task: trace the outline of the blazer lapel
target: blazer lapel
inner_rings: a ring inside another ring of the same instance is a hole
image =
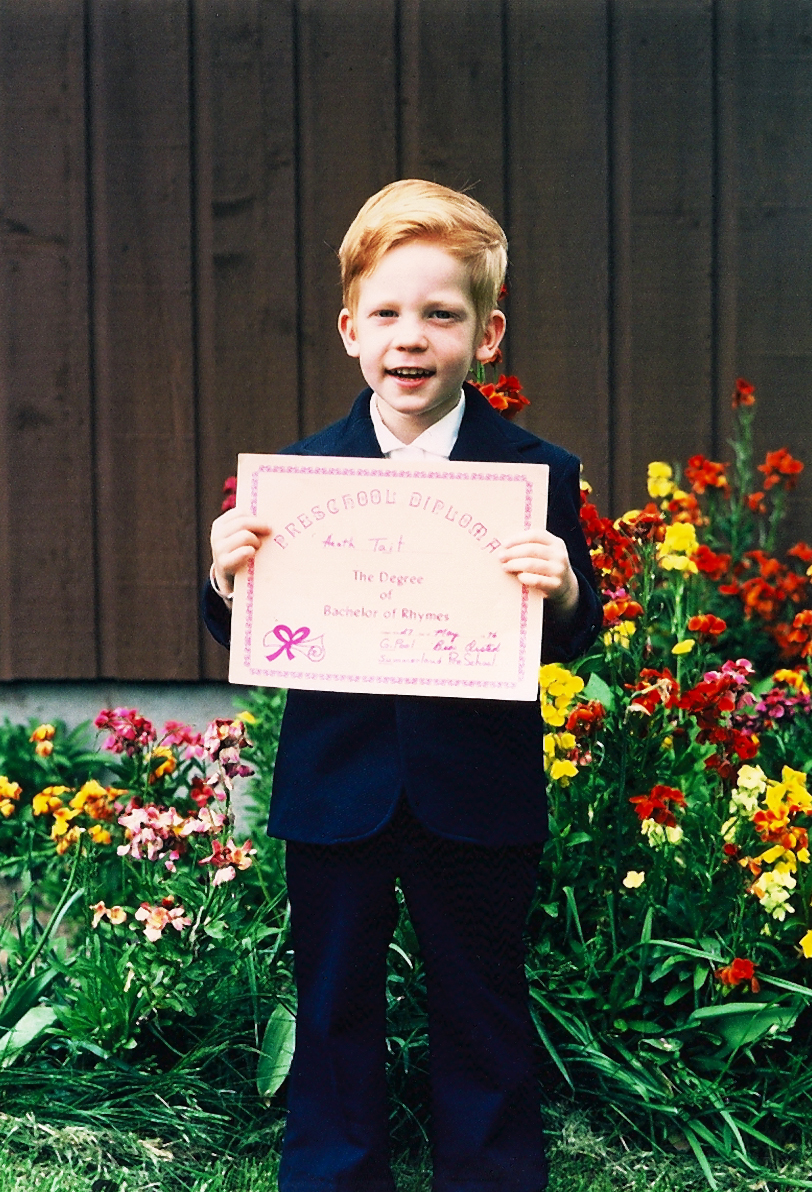
[[[450,460],[494,462],[525,462],[521,451],[515,442],[511,440],[509,425],[475,387],[466,384],[464,388],[466,405],[457,441],[450,455]]]
[[[369,413],[371,389],[366,388],[355,401],[347,417],[305,440],[303,444],[294,446],[297,452],[310,455],[330,455],[365,458],[383,458]]]
[[[371,389],[367,388],[357,398],[343,426],[336,447],[336,454],[352,457],[383,458],[369,411]]]

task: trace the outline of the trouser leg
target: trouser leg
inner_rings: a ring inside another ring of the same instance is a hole
[[[490,1190],[496,1185],[512,1192],[537,1192],[547,1184],[539,1100],[535,1039],[524,969],[524,931],[537,880],[540,849],[515,847],[491,848],[449,841],[426,832],[412,816],[409,832],[401,842],[401,881],[424,959],[428,997],[435,1186],[436,1192]]]
[[[289,1082],[288,1115],[279,1176],[280,1192],[364,1190],[368,1192],[391,1192],[393,1184],[389,1164],[388,1104],[385,1073],[386,956],[397,918],[395,892],[395,853],[390,829],[358,844],[319,846],[288,843],[286,860],[298,1002],[296,1047]]]

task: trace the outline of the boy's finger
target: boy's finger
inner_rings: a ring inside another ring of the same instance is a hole
[[[535,528],[532,527],[515,535],[509,536],[503,544],[503,549],[508,549],[517,546],[530,543],[537,543],[541,545],[550,545],[555,542],[560,541],[555,536],[545,529]]]

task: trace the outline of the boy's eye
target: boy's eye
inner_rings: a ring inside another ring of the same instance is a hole
[[[397,316],[397,312],[391,309],[384,308],[374,312],[375,315],[380,318],[393,318]]]
[[[443,309],[439,309],[431,312],[431,317],[435,319],[447,321],[455,319],[457,317],[454,312]]]

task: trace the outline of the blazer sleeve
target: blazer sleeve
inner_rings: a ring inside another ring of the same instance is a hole
[[[230,646],[231,627],[231,611],[223,600],[214,590],[208,579],[201,595],[201,609],[204,622],[211,635],[222,645],[227,648]]]
[[[570,561],[577,578],[579,587],[579,601],[574,617],[562,624],[546,608],[542,642],[542,662],[570,662],[586,652],[596,639],[603,623],[603,609],[597,590],[591,559],[580,521],[579,461],[573,456],[569,456],[566,465],[561,471],[550,494],[548,502],[548,529],[566,543]]]

